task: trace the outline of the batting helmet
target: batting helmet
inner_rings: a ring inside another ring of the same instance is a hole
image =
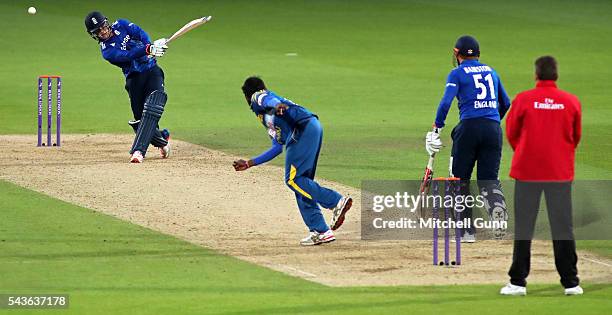
[[[480,56],[479,44],[477,40],[473,37],[468,35],[466,35],[458,38],[458,39],[455,45],[455,51],[460,55],[467,57],[476,57]]]
[[[85,19],[85,24],[87,32],[89,33],[91,37],[99,41],[100,39],[97,34],[101,27],[105,26],[109,26],[107,18],[100,12],[95,11],[88,14]]]

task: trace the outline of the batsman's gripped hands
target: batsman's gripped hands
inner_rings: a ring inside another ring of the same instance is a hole
[[[235,171],[243,171],[253,166],[253,162],[251,160],[247,161],[240,159],[241,160],[234,161],[233,164]]]
[[[148,55],[156,57],[162,57],[165,53],[168,48],[166,44],[167,40],[164,38],[157,40],[153,42],[153,44],[148,45],[146,51]]]

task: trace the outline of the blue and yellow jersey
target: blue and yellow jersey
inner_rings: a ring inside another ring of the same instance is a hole
[[[112,64],[121,68],[123,73],[126,77],[135,72],[143,72],[150,69],[156,65],[156,58],[149,58],[146,54],[146,45],[151,43],[150,39],[146,32],[142,30],[139,26],[124,19],[119,19],[111,25],[113,35],[106,40],[100,43],[102,56],[106,60]]]
[[[268,130],[269,136],[274,139],[280,144],[285,145],[291,143],[291,137],[298,124],[310,118],[315,116],[313,113],[301,106],[268,90],[262,90],[253,94],[251,98],[251,102],[250,106],[252,111],[257,115],[261,122]],[[276,106],[281,103],[288,106],[283,115],[276,115]]]
[[[477,60],[464,60],[458,67],[452,70],[448,76],[444,95],[438,107],[435,123],[436,127],[443,127],[447,115],[454,98],[457,97],[460,116],[461,120],[481,117],[491,119],[499,122],[508,110],[510,106],[510,100],[504,88],[498,75],[490,66],[481,63]]]

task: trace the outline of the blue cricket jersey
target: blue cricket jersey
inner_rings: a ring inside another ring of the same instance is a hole
[[[316,116],[303,107],[268,90],[262,90],[253,94],[251,100],[251,109],[260,119],[262,123],[268,130],[270,136],[280,144],[289,144],[291,141],[291,135],[299,123],[307,119]],[[282,103],[288,106],[283,115],[276,115],[276,105]]]
[[[119,19],[112,24],[111,27],[113,34],[110,38],[100,43],[103,58],[112,64],[121,68],[123,73],[126,77],[135,72],[143,72],[150,69],[156,65],[156,58],[149,58],[146,54],[146,45],[151,43],[150,39],[147,33],[140,28],[139,26],[124,19]]]
[[[287,145],[291,143],[292,135],[298,124],[312,117],[316,116],[306,109],[285,98],[281,97],[270,91],[262,90],[253,94],[251,100],[251,110],[256,114],[260,121],[268,130],[268,134],[272,140],[272,145],[267,151],[252,159],[255,166],[269,161],[281,153],[284,144]],[[287,105],[287,108],[282,116],[276,115],[276,106],[280,103]]]
[[[487,118],[498,122],[502,119],[509,108],[511,103],[498,75],[492,68],[487,65],[481,63],[477,60],[464,60],[459,66],[451,71],[447,79],[444,95],[438,107],[435,123],[436,127],[444,127],[444,123],[452,102],[455,97],[457,97],[460,114],[460,120],[475,118]]]

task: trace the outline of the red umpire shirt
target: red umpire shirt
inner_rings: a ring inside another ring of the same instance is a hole
[[[506,132],[508,140],[514,151],[510,174],[512,178],[523,181],[571,181],[574,177],[575,150],[581,138],[581,106],[577,97],[557,88],[555,81],[549,80],[537,81],[535,89],[525,91],[517,95],[512,104],[506,123]]]

